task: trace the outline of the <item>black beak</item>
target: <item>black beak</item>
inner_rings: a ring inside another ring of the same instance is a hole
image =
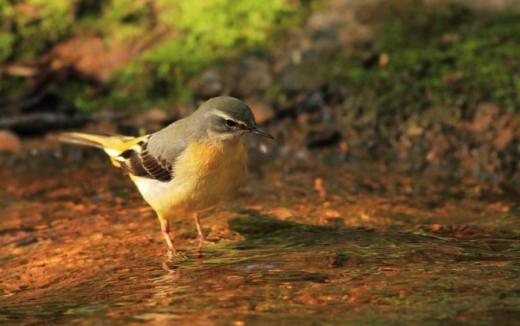
[[[258,128],[259,127],[254,127],[250,129],[250,133],[251,132],[270,139],[275,139],[274,137],[267,132],[263,130]]]

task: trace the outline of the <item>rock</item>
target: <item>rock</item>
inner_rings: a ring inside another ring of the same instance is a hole
[[[173,118],[164,110],[157,108],[151,108],[151,109],[141,114],[136,116],[128,122],[137,129],[137,134],[141,134],[156,131],[164,127],[169,123],[173,121]]]
[[[0,152],[19,152],[21,148],[21,142],[18,136],[15,134],[7,130],[0,130]]]
[[[317,89],[321,79],[316,75],[316,71],[314,71],[314,74],[308,73],[304,70],[303,65],[292,65],[285,68],[282,72],[280,76],[280,83],[283,90],[288,93],[295,93],[313,91],[311,90]]]
[[[497,119],[496,123],[495,121],[496,134],[493,142],[496,149],[500,151],[504,150],[513,140],[515,136],[515,130],[514,119],[510,114],[505,114]]]
[[[338,41],[338,32],[334,29],[332,30],[323,30],[317,31],[312,35],[313,39],[313,47],[319,49],[338,49],[342,45]]]
[[[491,11],[516,11],[520,10],[520,3],[516,0],[456,0],[425,0],[424,3],[427,6],[436,7],[444,5],[451,3],[456,3],[459,5],[465,6],[474,9],[474,10],[490,12]]]
[[[341,24],[341,18],[338,14],[331,11],[323,10],[325,11],[319,11],[314,13],[308,18],[307,27],[311,30],[324,30],[331,29]]]
[[[441,36],[441,40],[442,44],[449,46],[450,45],[460,42],[460,35],[455,33],[445,33]]]
[[[388,54],[386,53],[381,53],[379,56],[378,60],[378,64],[380,68],[385,68],[389,65],[390,61],[390,58]]]
[[[54,70],[60,70],[66,67],[72,67],[83,75],[101,82],[106,82],[123,66],[130,61],[137,55],[136,51],[131,50],[128,45],[121,42],[104,42],[102,38],[97,36],[79,36],[70,39],[58,45],[52,49],[49,55],[50,59],[50,67]]]
[[[298,106],[298,111],[303,112],[319,112],[323,115],[327,114],[324,111],[320,112],[320,109],[323,107],[324,103],[322,93],[319,91],[315,91],[308,95]],[[327,120],[328,117],[322,116],[323,120]]]
[[[54,129],[76,128],[83,125],[88,122],[93,120],[91,115],[83,113],[78,113],[73,115],[59,112],[30,112],[25,114],[10,116],[4,118],[0,118],[0,129],[8,129],[20,134],[25,134],[34,135],[40,133],[44,133]]]
[[[483,132],[488,129],[496,118],[500,111],[500,108],[496,104],[490,103],[483,103],[476,108],[476,112],[472,123],[470,127],[471,130],[477,133]]]
[[[240,63],[238,74],[238,83],[236,92],[239,96],[243,97],[266,90],[272,84],[272,78],[269,65],[265,62],[255,58],[248,58]]]
[[[144,114],[144,117],[145,121],[157,123],[163,123],[169,120],[170,118],[167,113],[163,110],[156,108],[152,108]]]
[[[278,219],[282,220],[286,220],[294,216],[295,216],[295,212],[292,210],[286,207],[276,207],[278,208],[273,208],[270,212],[270,214],[274,216]]]
[[[321,130],[313,130],[308,133],[306,139],[306,144],[308,148],[317,148],[329,146],[337,144],[342,138],[341,133],[337,130],[329,128],[324,128]]]
[[[247,99],[246,102],[253,112],[257,123],[261,124],[272,119],[275,115],[275,111],[274,110],[271,106],[264,102],[260,100],[254,99]]]
[[[206,70],[202,75],[196,87],[196,92],[198,96],[203,99],[209,99],[209,98],[221,95],[224,89],[222,80],[220,74],[213,70]]]

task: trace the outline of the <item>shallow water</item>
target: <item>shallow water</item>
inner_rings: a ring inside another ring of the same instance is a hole
[[[509,323],[520,319],[520,213],[516,202],[491,191],[472,179],[454,184],[445,178],[400,176],[376,167],[314,166],[301,164],[281,165],[274,163],[255,171],[235,201],[203,217],[204,229],[216,244],[206,248],[201,259],[191,252],[196,243],[196,233],[191,219],[174,220],[177,242],[187,259],[167,260],[157,221],[128,180],[102,160],[92,159],[86,163],[69,167],[35,166],[0,172],[0,180],[5,180],[0,193],[0,322],[34,324],[86,324],[109,322],[114,324],[187,322],[200,324],[247,325],[274,323],[285,325],[423,323],[437,324],[441,322]]]

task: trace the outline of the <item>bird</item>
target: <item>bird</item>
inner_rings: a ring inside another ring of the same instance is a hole
[[[67,132],[60,135],[59,139],[64,142],[100,148],[108,155],[113,165],[127,173],[143,198],[155,212],[159,220],[162,234],[168,248],[167,254],[171,257],[179,255],[171,235],[170,221],[174,218],[191,216],[194,220],[198,235],[198,244],[196,251],[201,255],[202,249],[206,241],[200,221],[200,213],[205,211],[230,198],[244,181],[247,175],[248,157],[243,138],[246,134],[256,134],[267,138],[274,139],[272,135],[258,127],[252,110],[245,102],[233,97],[222,96],[209,99],[200,105],[191,115],[173,122],[162,129],[153,133],[136,137],[120,135],[100,135],[77,132]]]

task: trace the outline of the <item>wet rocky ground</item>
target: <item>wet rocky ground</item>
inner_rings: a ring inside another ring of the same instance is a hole
[[[234,201],[202,217],[204,230],[215,244],[206,248],[201,259],[190,250],[196,245],[196,230],[190,218],[181,217],[173,223],[177,243],[187,256],[185,260],[168,260],[156,218],[129,181],[102,156],[78,154],[29,160],[0,169],[0,322],[8,324],[94,324],[188,323],[234,325],[297,324],[301,325],[449,323],[490,324],[509,324],[520,319],[520,211],[516,198],[474,179],[464,178],[457,179],[441,174],[405,175],[387,170],[382,163],[315,163],[311,160],[256,158],[247,183]]]

